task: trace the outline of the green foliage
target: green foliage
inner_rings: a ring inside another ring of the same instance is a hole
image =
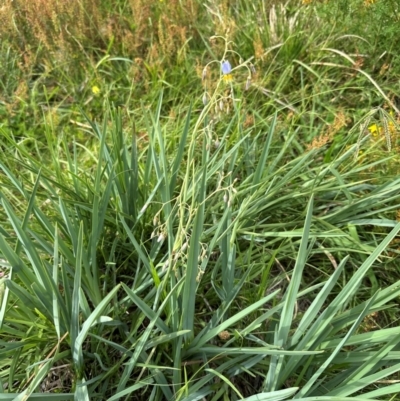
[[[395,61],[384,70],[375,66],[398,17],[389,13],[392,3],[333,2],[301,5],[297,2],[187,2],[160,2],[149,7],[142,1],[100,5],[95,1],[82,2],[100,13],[79,15],[90,24],[84,29],[76,23],[64,49],[82,48],[75,58],[61,63],[53,49],[57,22],[70,20],[71,14],[59,15],[44,32],[47,42],[21,30],[20,42],[10,33],[1,49],[3,67],[0,142],[4,156],[0,162],[0,300],[0,399],[97,400],[285,400],[358,400],[394,397],[399,393],[398,298],[400,294],[400,276],[397,268],[400,188],[397,165],[397,87],[389,84],[399,77]],[[361,22],[375,12],[386,33],[381,38],[363,30]],[[146,37],[132,47],[121,36],[140,32]],[[221,61],[230,60],[232,71],[221,73]],[[32,57],[22,64],[21,42]],[[100,24],[110,22],[108,28],[119,29],[114,36]],[[5,2],[13,10],[23,4]],[[143,14],[132,12],[140,5]],[[101,35],[93,40],[97,28]]]
[[[188,111],[178,152],[165,148],[170,136],[160,125],[161,97],[155,114],[144,113],[149,126],[149,145],[142,157],[135,141],[125,141],[119,111],[111,112],[113,124],[91,125],[99,141],[94,172],[80,168],[76,153],[69,156],[67,143],[54,143],[46,152],[53,156],[53,166],[45,165],[9,136],[5,142],[17,152],[1,166],[10,190],[2,194],[2,205],[8,221],[0,237],[2,253],[9,264],[8,277],[3,279],[4,292],[1,325],[5,336],[19,341],[4,342],[3,377],[10,392],[32,393],[54,367],[67,366],[58,379],[80,399],[143,397],[186,400],[213,395],[216,400],[225,392],[250,396],[255,389],[272,396],[290,385],[298,398],[328,395],[348,396],[368,386],[372,377],[382,378],[397,371],[394,353],[398,332],[384,328],[376,341],[358,332],[367,314],[385,310],[398,295],[398,283],[354,304],[362,281],[400,229],[398,223],[377,247],[354,241],[346,228],[347,224],[368,224],[391,204],[397,204],[399,180],[362,192],[350,188],[355,167],[338,172],[337,167],[351,161],[358,144],[328,165],[311,165],[318,152],[306,152],[289,162],[286,157],[292,138],[279,150],[280,133],[275,119],[264,121],[269,130],[266,143],[234,122],[241,116],[238,108],[218,148]],[[373,251],[344,285],[338,283],[348,261],[346,256],[326,281],[301,288],[310,260],[325,259],[318,242],[331,243],[331,251],[344,245],[354,253]],[[263,273],[263,264],[284,263],[290,271],[291,260],[296,260],[288,286]],[[314,299],[306,310],[294,313],[303,299]],[[296,209],[300,212],[295,220],[285,212]],[[252,391],[248,375],[253,376],[258,384]],[[331,211],[313,219],[318,209]],[[227,141],[227,134],[239,136],[237,141]],[[257,282],[263,284],[262,290],[252,293]],[[360,214],[371,217],[357,223]],[[345,363],[350,348],[353,360]],[[339,206],[331,208],[332,196]],[[19,209],[26,211],[20,220]],[[17,171],[16,163],[25,167]],[[307,212],[301,206],[308,202]]]

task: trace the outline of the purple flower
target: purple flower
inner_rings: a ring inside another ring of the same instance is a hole
[[[231,65],[228,60],[224,60],[221,64],[221,66],[222,74],[227,75],[225,74],[230,74],[232,69]]]

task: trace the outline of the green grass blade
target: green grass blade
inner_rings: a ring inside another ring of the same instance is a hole
[[[378,389],[365,393],[363,393],[363,398],[369,400],[370,400],[374,397],[382,397],[389,394],[393,394],[397,393],[397,396],[400,391],[400,384],[391,384],[393,385],[388,385]]]
[[[253,181],[253,185],[258,185],[265,170],[265,166],[269,153],[271,144],[275,129],[277,120],[277,113],[275,113],[269,129],[263,149],[263,150],[258,163],[257,168],[254,174]]]
[[[150,376],[149,378],[141,379],[140,383],[137,383],[124,389],[124,390],[120,391],[111,397],[106,400],[108,401],[113,401],[117,400],[134,392],[146,386],[148,386],[154,383],[154,381]]]
[[[303,233],[294,269],[290,283],[284,298],[284,303],[279,324],[278,330],[276,334],[275,344],[280,347],[285,347],[288,340],[288,336],[292,323],[294,310],[306,260],[308,242],[313,210],[313,197],[311,197],[308,204],[306,218],[303,230]],[[266,378],[265,389],[269,391],[275,390],[278,382],[278,378],[281,373],[283,362],[282,358],[277,359],[273,358]]]
[[[144,332],[141,334],[139,342],[136,345],[133,354],[127,363],[119,381],[117,389],[117,393],[118,393],[126,389],[126,384],[130,378],[133,370],[136,366],[140,356],[144,350],[148,343],[148,340],[156,323],[157,320],[163,312],[165,307],[168,303],[170,298],[173,294],[182,284],[182,278],[171,291],[167,295],[158,309],[156,314],[153,319],[148,324]],[[122,286],[129,297],[130,290],[123,282]]]
[[[213,374],[228,385],[240,398],[241,399],[243,399],[243,397],[239,390],[235,387],[231,381],[223,375],[214,369],[209,368],[204,370],[207,372],[209,372]]]
[[[52,364],[51,360],[45,363],[39,368],[32,381],[29,385],[27,389],[14,398],[15,401],[24,401],[28,399],[36,388],[40,385],[43,380],[48,374],[49,371]]]
[[[275,291],[275,292],[264,297],[223,322],[216,327],[208,330],[191,346],[187,351],[187,356],[194,352],[220,333],[228,328],[232,325],[239,321],[244,319],[247,316],[254,311],[259,309],[263,305],[269,301],[274,298],[279,291]]]
[[[71,326],[69,331],[70,335],[70,343],[72,350],[73,359],[76,366],[78,370],[82,369],[83,360],[82,351],[76,347],[76,343],[79,332],[80,320],[80,293],[81,289],[82,267],[83,238],[83,224],[81,223],[79,232],[78,241],[78,246],[77,250],[75,267],[74,276],[74,281],[72,297],[71,302],[72,302],[71,313]]]
[[[182,330],[191,330],[191,334],[186,336],[186,340],[193,338],[194,334],[193,330],[195,310],[195,297],[197,284],[198,266],[198,259],[200,252],[200,243],[203,230],[206,192],[207,160],[208,151],[206,149],[206,140],[203,143],[203,167],[202,176],[197,203],[198,205],[194,222],[192,235],[190,240],[189,251],[185,276],[182,304],[184,307],[182,311]]]
[[[96,322],[99,318],[108,304],[118,291],[121,285],[119,284],[108,294],[104,298],[96,307],[84,323],[79,333],[76,338],[75,342],[73,344],[73,357],[74,361],[80,361],[80,357],[82,354],[82,346],[87,336],[90,329]]]
[[[298,387],[291,387],[293,388],[288,388],[271,392],[265,393],[261,393],[248,397],[245,398],[241,401],[279,401],[287,399],[293,395],[298,391]]]
[[[43,265],[35,247],[33,243],[29,238],[22,226],[20,221],[15,214],[7,200],[2,196],[1,198],[3,206],[20,242],[21,242],[28,257],[30,261],[36,276],[36,280],[41,286],[43,291],[47,288],[51,288],[52,284],[47,269]]]
[[[175,159],[172,168],[171,177],[169,185],[169,191],[171,195],[174,194],[177,179],[178,175],[184,155],[185,147],[189,131],[190,125],[191,113],[192,107],[192,103],[191,103],[187,112],[185,124],[182,134],[179,139],[179,147],[176,153]]]
[[[77,401],[90,401],[88,390],[85,379],[82,378],[77,380],[74,400]]]
[[[371,306],[375,300],[377,294],[375,294],[369,301],[362,312],[358,318],[344,337],[340,342],[333,352],[331,352],[329,356],[313,375],[294,397],[296,399],[300,399],[304,396],[311,391],[313,386],[317,380],[323,373],[327,368],[331,362],[340,351],[349,339],[357,329],[363,320],[365,316],[369,313]]]
[[[74,394],[60,394],[38,393],[31,393],[29,396],[29,400],[35,400],[56,401],[70,401],[74,400]],[[0,400],[3,401],[14,401],[18,398],[16,398],[16,394],[0,394]],[[20,398],[20,400],[24,400],[24,401],[28,398]]]
[[[345,265],[349,257],[347,256],[342,260],[337,268],[321,290],[318,295],[310,306],[307,310],[302,319],[295,333],[291,339],[291,344],[296,344],[305,333],[312,322],[319,314],[327,298],[330,294],[333,288],[336,284],[339,277],[342,273]]]
[[[128,287],[124,286],[124,288],[128,295],[137,306],[148,319],[152,321],[154,320],[155,321],[155,325],[165,334],[171,334],[171,331],[167,325],[158,317],[157,316],[158,314],[154,311],[144,302],[130,289]]]

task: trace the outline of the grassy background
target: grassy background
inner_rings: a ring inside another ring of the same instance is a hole
[[[400,69],[397,30],[400,14],[396,0],[308,1],[156,1],[98,1],[5,0],[0,8],[0,86],[1,205],[0,248],[0,399],[97,400],[315,400],[398,399],[400,362],[398,297],[400,292],[398,262],[400,229],[398,155]],[[221,62],[228,59],[233,69],[229,77],[221,73]]]

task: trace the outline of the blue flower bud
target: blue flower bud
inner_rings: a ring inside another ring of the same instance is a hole
[[[232,69],[231,65],[228,60],[224,60],[221,64],[221,68],[222,72],[224,75],[229,74],[231,73]]]

